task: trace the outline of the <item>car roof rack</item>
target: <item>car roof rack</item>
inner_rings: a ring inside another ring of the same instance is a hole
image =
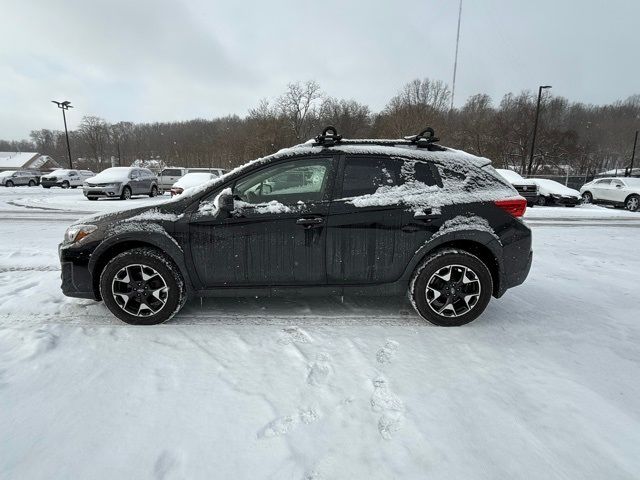
[[[343,139],[334,126],[328,126],[323,129],[321,134],[315,137],[315,141],[312,145],[325,147],[325,148],[334,146],[338,144],[343,145],[365,145],[388,146],[414,146],[420,149],[424,148],[430,151],[444,151],[445,148],[437,144],[439,138],[435,136],[434,128],[428,127],[416,135],[406,136],[402,139],[391,140],[381,139]]]

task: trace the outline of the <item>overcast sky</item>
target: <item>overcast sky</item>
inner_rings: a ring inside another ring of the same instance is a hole
[[[386,1],[378,0],[321,1],[287,0],[254,1],[182,0],[0,0],[0,139],[26,139],[31,129],[62,128],[60,114],[50,100],[70,100],[75,106],[68,118],[73,129],[84,115],[97,115],[111,122],[184,120],[197,117],[208,118],[232,113],[243,115],[262,98],[279,95],[290,81],[314,79],[332,96],[356,99],[378,112],[403,84],[415,78],[429,77],[451,83],[459,0]],[[539,84],[552,84],[552,93],[587,103],[608,103],[640,92],[640,36],[638,32],[640,0],[549,0],[464,0],[456,97],[459,106],[473,93],[488,92],[496,102],[508,91],[535,90]]]

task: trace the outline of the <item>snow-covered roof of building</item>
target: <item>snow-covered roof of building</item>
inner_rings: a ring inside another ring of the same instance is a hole
[[[61,167],[52,158],[46,155],[43,155],[37,152],[0,152],[0,169],[6,170],[9,169],[17,170],[25,168],[39,169],[49,161],[53,167]]]

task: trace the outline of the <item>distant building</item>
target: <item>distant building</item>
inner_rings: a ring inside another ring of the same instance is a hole
[[[0,171],[16,170],[27,169],[32,170],[49,171],[62,167],[54,159],[49,156],[34,152],[0,152]]]

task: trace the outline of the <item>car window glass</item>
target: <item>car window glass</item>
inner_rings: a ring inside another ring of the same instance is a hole
[[[389,187],[400,185],[400,174],[401,166],[400,161],[388,158],[347,158],[346,161],[343,177],[342,198],[355,197],[375,193],[379,188],[384,186]]]
[[[331,160],[327,158],[317,159],[300,160],[272,166],[250,175],[239,181],[236,185],[233,192],[237,199],[251,204],[267,203],[274,200],[285,205],[295,204],[300,201],[305,202],[318,201],[322,200],[326,187]]]
[[[597,182],[598,186],[602,186],[607,185],[611,183],[611,180],[609,179],[605,179],[607,180],[600,180]]]
[[[130,176],[132,179],[137,178],[139,178],[139,172],[137,170],[133,170],[130,175]]]
[[[177,169],[165,169],[162,173],[162,175],[167,176],[181,176],[181,170]]]
[[[612,183],[613,186],[615,187],[619,186],[623,186],[623,183],[621,181],[617,180],[613,180]]]

